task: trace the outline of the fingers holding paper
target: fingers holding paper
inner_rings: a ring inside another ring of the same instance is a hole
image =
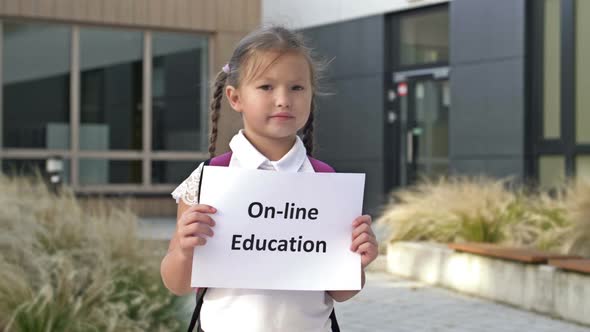
[[[215,226],[215,221],[208,215],[216,213],[216,209],[207,205],[197,204],[184,211],[178,220],[177,231],[180,241],[180,248],[184,251],[192,251],[193,247],[205,245],[207,242],[207,238],[214,236],[214,232],[212,228]]]
[[[362,269],[366,268],[373,260],[375,260],[378,254],[378,244],[374,233],[371,227],[372,220],[370,215],[364,215],[354,219],[352,226],[353,226],[351,250],[361,255],[361,265]]]

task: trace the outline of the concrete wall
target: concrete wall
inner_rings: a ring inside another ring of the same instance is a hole
[[[453,172],[463,174],[486,174],[494,176],[503,176],[514,175],[521,177],[524,173],[525,145],[525,128],[524,124],[525,114],[525,0],[503,1],[477,0],[455,0],[450,3],[450,63],[451,67],[450,84],[451,88],[450,149],[451,168]]]
[[[443,245],[438,244],[411,242],[396,242],[387,246],[387,270],[394,274],[470,294],[509,304],[514,306],[583,324],[590,325],[590,275],[565,271],[546,265],[527,264],[466,253],[456,252]]]
[[[315,51],[325,59],[331,61],[326,74],[325,89],[334,94],[319,98],[316,130],[317,156],[334,166],[339,172],[359,172],[366,173],[366,185],[364,211],[375,214],[383,198],[383,93],[384,15],[379,15],[345,22],[302,30],[304,35],[309,38]]]

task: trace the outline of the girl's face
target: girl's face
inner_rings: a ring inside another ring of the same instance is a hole
[[[255,73],[253,78],[244,81],[237,89],[231,86],[226,87],[226,94],[233,109],[242,114],[244,125],[244,132],[249,139],[259,141],[294,139],[296,134],[306,123],[310,114],[312,95],[312,89],[310,67],[306,59],[303,55],[295,53],[287,53],[280,55],[275,52],[267,52],[262,54],[264,58],[260,59],[262,64],[259,68],[266,68],[261,74]]]

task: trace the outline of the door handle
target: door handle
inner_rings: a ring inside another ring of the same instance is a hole
[[[412,131],[411,130],[407,132],[407,159],[408,163],[413,163],[414,161],[414,155],[413,151],[414,147],[413,136],[414,136]]]

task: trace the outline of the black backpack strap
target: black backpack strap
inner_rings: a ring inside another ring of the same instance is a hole
[[[200,317],[199,319],[201,309],[203,302],[204,297],[207,290],[207,288],[199,288],[196,295],[196,305],[189,325],[188,332],[193,332],[195,326],[197,326],[197,332],[202,332],[200,321]]]
[[[201,332],[202,330],[200,324],[200,313],[203,302],[204,296],[208,288],[199,288],[196,294],[196,305],[192,315],[192,317],[189,325],[188,332],[193,332],[195,326],[197,326],[197,332]],[[202,173],[201,171],[199,186],[198,201],[200,201],[200,184],[202,181]],[[210,164],[210,158],[204,162],[205,166]]]
[[[197,202],[200,202],[200,198],[201,186],[203,175],[203,169],[200,174],[200,178],[198,191],[198,195]],[[211,159],[207,159],[204,163],[204,166],[208,166],[210,163]]]
[[[333,309],[330,315],[331,324],[332,332],[340,332],[340,329],[336,318],[335,311],[334,309]]]

